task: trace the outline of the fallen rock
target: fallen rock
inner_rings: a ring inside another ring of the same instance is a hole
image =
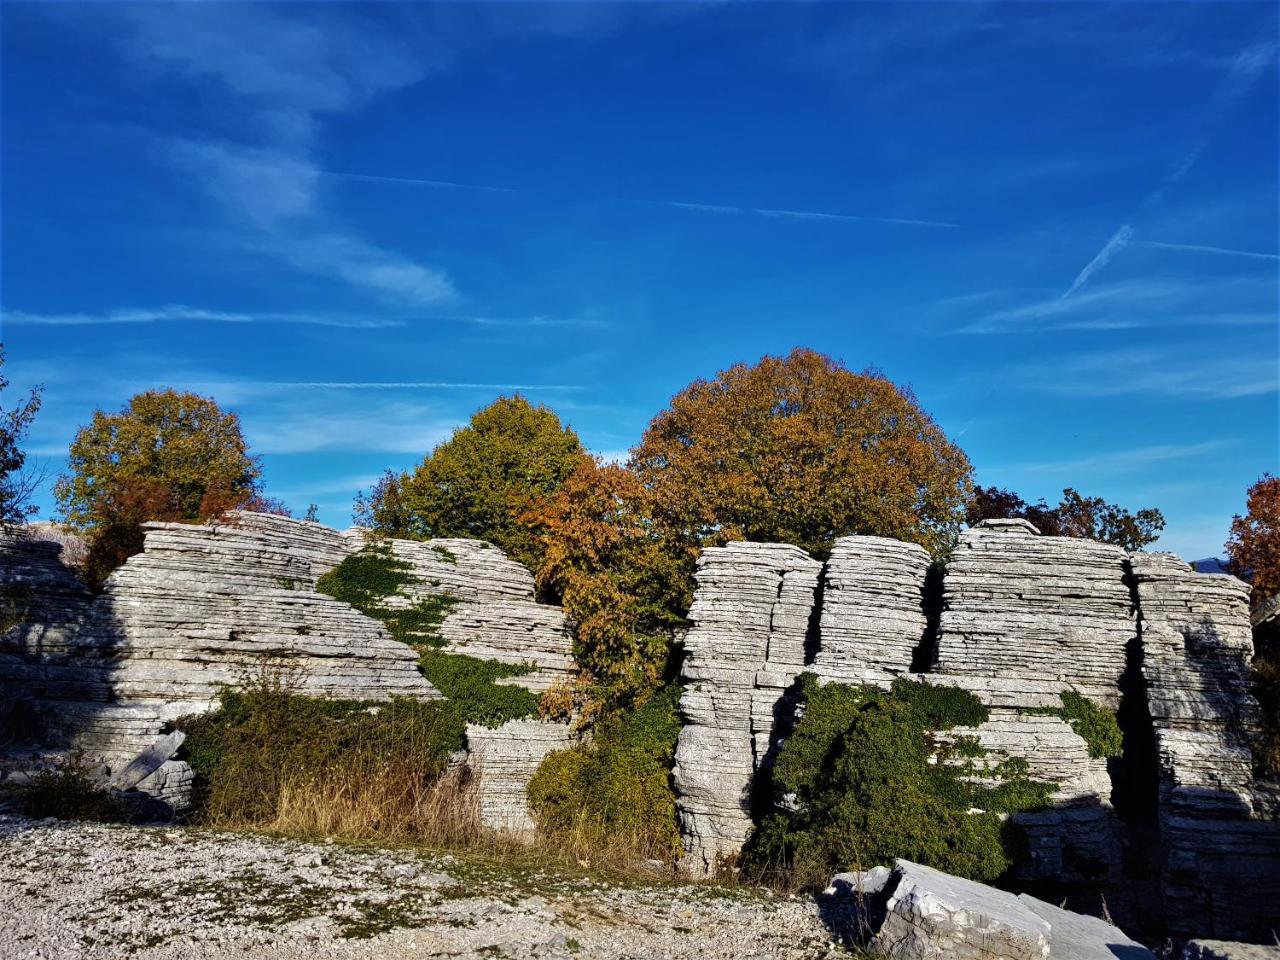
[[[892,889],[886,904],[884,921],[869,945],[876,954],[900,960],[1049,960],[1051,924],[1012,894],[903,860],[896,860]]]
[[[1017,898],[1039,916],[1050,924],[1050,960],[1156,960],[1155,953],[1126,935],[1122,930],[1100,918],[1069,911],[1021,893]]]

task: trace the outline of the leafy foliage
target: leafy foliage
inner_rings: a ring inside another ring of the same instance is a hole
[[[30,501],[41,479],[40,475],[26,470],[27,456],[20,446],[29,430],[41,405],[41,388],[35,388],[12,409],[0,408],[0,524],[20,523],[36,513],[37,509]],[[0,394],[9,387],[9,380],[0,373]],[[3,370],[4,356],[3,345],[0,343],[0,370]]]
[[[259,487],[260,470],[257,460],[249,455],[237,415],[222,410],[212,399],[166,389],[136,394],[118,415],[96,410],[89,426],[80,429],[69,450],[69,472],[55,484],[55,499],[69,524],[92,535],[88,563],[90,579],[98,581],[143,546],[141,524],[149,520],[201,521],[237,508],[287,513],[280,503],[264,499]]]
[[[1063,706],[1060,714],[1087,743],[1090,756],[1096,759],[1119,757],[1123,748],[1123,735],[1115,712],[1100,707],[1078,693],[1069,691],[1061,694]]]
[[[1062,502],[1052,508],[1042,499],[1032,505],[1012,491],[991,487],[977,486],[966,509],[966,522],[972,526],[985,519],[1021,518],[1031,521],[1044,535],[1086,538],[1113,544],[1130,551],[1137,551],[1156,541],[1165,524],[1162,513],[1156,508],[1143,509],[1132,515],[1127,509],[1098,498],[1084,497],[1072,488],[1064,488]]]
[[[116,795],[99,782],[90,777],[76,756],[56,768],[42,770],[33,777],[30,783],[16,791],[12,799],[21,812],[32,818],[52,817],[63,820],[78,820],[94,822],[118,822],[127,818],[127,811]]]
[[[591,741],[567,750],[555,752],[545,758],[527,789],[531,807],[545,835],[586,852],[604,849],[620,850],[628,855],[672,860],[680,848],[669,772],[680,727],[678,712],[679,685],[670,685],[629,713],[614,713],[600,723]]]
[[[416,538],[461,537],[488,540],[533,570],[540,564],[539,542],[523,518],[543,506],[563,481],[587,457],[575,432],[562,425],[555,413],[543,406],[535,407],[521,396],[502,397],[474,415],[468,425],[456,431],[450,440],[436,447],[411,474],[387,474],[369,497],[359,496],[354,510],[358,523],[391,536]]]
[[[1231,572],[1250,580],[1253,588],[1252,601],[1255,608],[1280,593],[1280,478],[1267,473],[1248,489],[1246,514],[1234,516],[1226,548]]]
[[[541,512],[530,517],[541,540],[543,561],[537,573],[543,593],[561,603],[574,626],[575,658],[592,676],[608,701],[621,701],[653,692],[669,670],[671,627],[681,622],[678,611],[687,607],[694,552],[670,541],[654,522],[648,492],[633,474],[621,467],[588,459],[575,468]]]
[[[936,553],[945,551],[955,536],[969,490],[971,469],[968,459],[917,404],[912,393],[875,372],[853,373],[832,358],[799,348],[786,357],[766,357],[753,366],[736,364],[709,381],[699,379],[678,394],[648,427],[632,457],[631,466],[653,495],[658,517],[684,539],[700,544],[738,539],[793,543],[822,556],[836,537],[847,534],[876,534],[917,542]]]
[[[269,679],[222,691],[218,711],[181,720],[174,724],[187,733],[182,754],[196,773],[196,799],[200,817],[209,823],[234,825],[263,824],[274,821],[290,787],[302,782],[327,779],[358,769],[377,769],[393,762],[409,766],[423,783],[435,780],[444,770],[450,754],[463,745],[464,719],[453,703],[398,698],[386,703],[317,699],[295,695],[281,682]]]
[[[511,720],[537,716],[539,701],[537,696],[523,686],[500,684],[495,681],[529,673],[533,667],[529,664],[510,664],[432,649],[422,649],[420,659],[420,668],[425,677],[447,698],[457,705],[469,722],[496,728]]]
[[[999,815],[1045,805],[1053,787],[1030,779],[1023,759],[990,757],[972,737],[955,738],[951,745],[939,732],[984,721],[987,709],[968,691],[898,679],[889,693],[872,686],[821,685],[808,673],[800,678],[804,714],[780,753],[772,773],[775,793],[791,798],[791,809],[767,814],[745,854],[749,874],[792,873],[791,881],[805,887],[824,882],[833,870],[866,867],[901,857],[976,880],[991,881],[1008,870],[1017,841]]]
[[[418,650],[420,670],[433,685],[461,710],[467,721],[495,727],[510,720],[534,716],[538,711],[538,697],[521,686],[497,684],[497,680],[529,673],[531,666],[500,663],[440,650],[439,628],[457,600],[445,594],[431,594],[411,599],[401,591],[417,582],[410,564],[396,557],[388,543],[374,541],[317,579],[317,590],[344,602],[386,626],[393,638]]]

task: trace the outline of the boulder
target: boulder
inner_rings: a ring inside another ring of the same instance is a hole
[[[1018,899],[1038,916],[1050,924],[1050,960],[1156,960],[1156,954],[1130,937],[1117,927],[1100,918],[1066,910],[1025,894],[1019,894]]]
[[[903,860],[898,860],[890,883],[894,884],[886,904],[884,921],[869,945],[874,953],[899,960],[1045,960],[1050,957],[1050,923],[1012,894]]]

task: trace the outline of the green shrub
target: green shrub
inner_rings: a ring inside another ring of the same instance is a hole
[[[987,719],[987,709],[968,691],[899,679],[888,693],[872,686],[821,685],[808,673],[799,680],[805,712],[779,754],[771,776],[774,794],[787,797],[786,809],[767,814],[744,854],[748,874],[805,887],[823,884],[834,870],[871,866],[901,857],[984,882],[996,879],[1010,867],[1016,840],[999,815],[1043,806],[1054,788],[1029,779],[1026,761],[990,756],[973,737],[939,738],[937,733],[959,726],[973,726]]]
[[[409,563],[396,557],[387,543],[373,542],[319,578],[316,590],[345,602],[366,615],[381,621],[395,639],[415,648],[420,653],[420,671],[442,694],[457,705],[467,722],[495,727],[511,720],[537,716],[539,697],[521,686],[496,684],[497,680],[527,674],[532,665],[515,665],[442,651],[439,627],[457,601],[449,595],[435,594],[390,606],[388,599],[418,582]],[[434,548],[446,562],[456,562],[457,557],[441,545]]]
[[[25,815],[36,818],[51,817],[64,820],[79,820],[97,822],[118,822],[126,819],[126,810],[119,799],[102,784],[89,776],[75,757],[54,769],[43,770],[36,774],[28,785],[15,789],[12,798],[17,808]]]
[[[397,698],[385,703],[308,698],[288,692],[279,682],[265,681],[221,692],[219,709],[209,714],[185,718],[174,724],[188,734],[181,753],[196,773],[195,797],[199,818],[218,825],[265,825],[277,820],[283,798],[301,785],[342,778],[365,779],[393,766],[408,769],[423,785],[435,781],[445,768],[449,755],[463,745],[464,722],[460,709],[446,702]]]
[[[1077,693],[1069,691],[1061,694],[1063,706],[1060,714],[1087,743],[1090,756],[1096,759],[1117,757],[1121,755],[1123,746],[1123,737],[1115,712],[1103,708]]]
[[[670,783],[670,771],[681,723],[677,711],[680,687],[672,684],[628,714],[614,714],[600,722],[591,742],[551,754],[544,760],[527,788],[530,804],[544,835],[586,855],[606,851],[616,856],[649,857],[672,861],[680,849],[674,796]]]
[[[469,722],[494,727],[512,720],[536,716],[538,712],[539,696],[522,686],[495,683],[500,679],[524,675],[531,671],[532,665],[515,665],[427,648],[421,651],[420,668],[425,677],[451,702],[457,705]]]

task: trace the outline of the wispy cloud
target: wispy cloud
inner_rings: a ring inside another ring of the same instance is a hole
[[[1274,356],[1265,351],[1213,355],[1201,350],[1135,349],[1087,354],[1052,361],[1023,364],[1008,371],[1009,380],[1028,390],[1069,395],[1101,397],[1132,395],[1185,400],[1224,400],[1280,393],[1280,375],[1277,371]]]
[[[1109,330],[1147,328],[1266,326],[1275,324],[1275,285],[1272,277],[1208,278],[1195,283],[1179,279],[1153,278],[1095,287],[1069,298],[1051,295],[1033,302],[990,312],[957,328],[959,333],[990,334],[1014,331],[1073,330]]]
[[[991,472],[1016,471],[1028,473],[1044,473],[1077,476],[1083,473],[1108,473],[1140,468],[1155,463],[1201,457],[1233,446],[1235,442],[1226,438],[1195,443],[1151,445],[1072,458],[1007,464],[987,467]]]
[[[324,204],[320,172],[314,161],[318,129],[325,117],[355,110],[381,94],[417,82],[442,63],[409,46],[389,30],[335,8],[317,8],[299,16],[287,6],[206,4],[184,5],[120,5],[101,15],[118,18],[121,52],[145,77],[193,83],[227,102],[238,116],[236,139],[214,136],[158,137],[158,155],[206,193],[242,235],[245,248],[283,261],[305,272],[338,280],[397,304],[420,307],[450,299],[456,292],[444,271],[371,242],[334,217]]]
[[[871,215],[859,215],[837,212],[809,211],[655,199],[625,198],[605,198],[606,202],[660,206],[703,213],[743,215],[814,221],[863,222],[946,228],[956,228],[959,224],[935,220]],[[345,180],[512,194],[527,194],[535,191],[507,187],[431,179],[324,171],[325,175]]]
[[[1209,245],[1176,243],[1144,240],[1136,240],[1135,245],[1157,248],[1191,252],[1205,253],[1271,261],[1280,261],[1280,254],[1272,253],[1242,250]]]
[[[230,388],[236,390],[356,390],[505,390],[534,392],[541,391],[578,391],[586,389],[584,385],[562,384],[495,383],[440,381],[311,381],[249,380],[234,380],[187,381],[188,386],[200,389]]]
[[[0,323],[29,326],[88,326],[175,323],[212,323],[243,324],[266,323],[312,325],[326,327],[368,329],[404,326],[405,320],[333,316],[318,314],[267,312],[237,312],[206,309],[184,305],[166,305],[153,308],[127,308],[98,313],[39,313],[16,310],[4,310],[0,315]]]
[[[1190,148],[1186,150],[1156,187],[1144,197],[1136,212],[1114,232],[1102,248],[1077,275],[1063,295],[1064,299],[1072,296],[1132,241],[1135,233],[1133,222],[1138,215],[1158,205],[1173,187],[1182,181],[1210,144],[1220,125],[1225,122],[1235,104],[1274,63],[1280,45],[1273,39],[1252,45],[1240,52],[1231,64],[1226,77],[1212,97],[1199,122],[1201,130]]]

